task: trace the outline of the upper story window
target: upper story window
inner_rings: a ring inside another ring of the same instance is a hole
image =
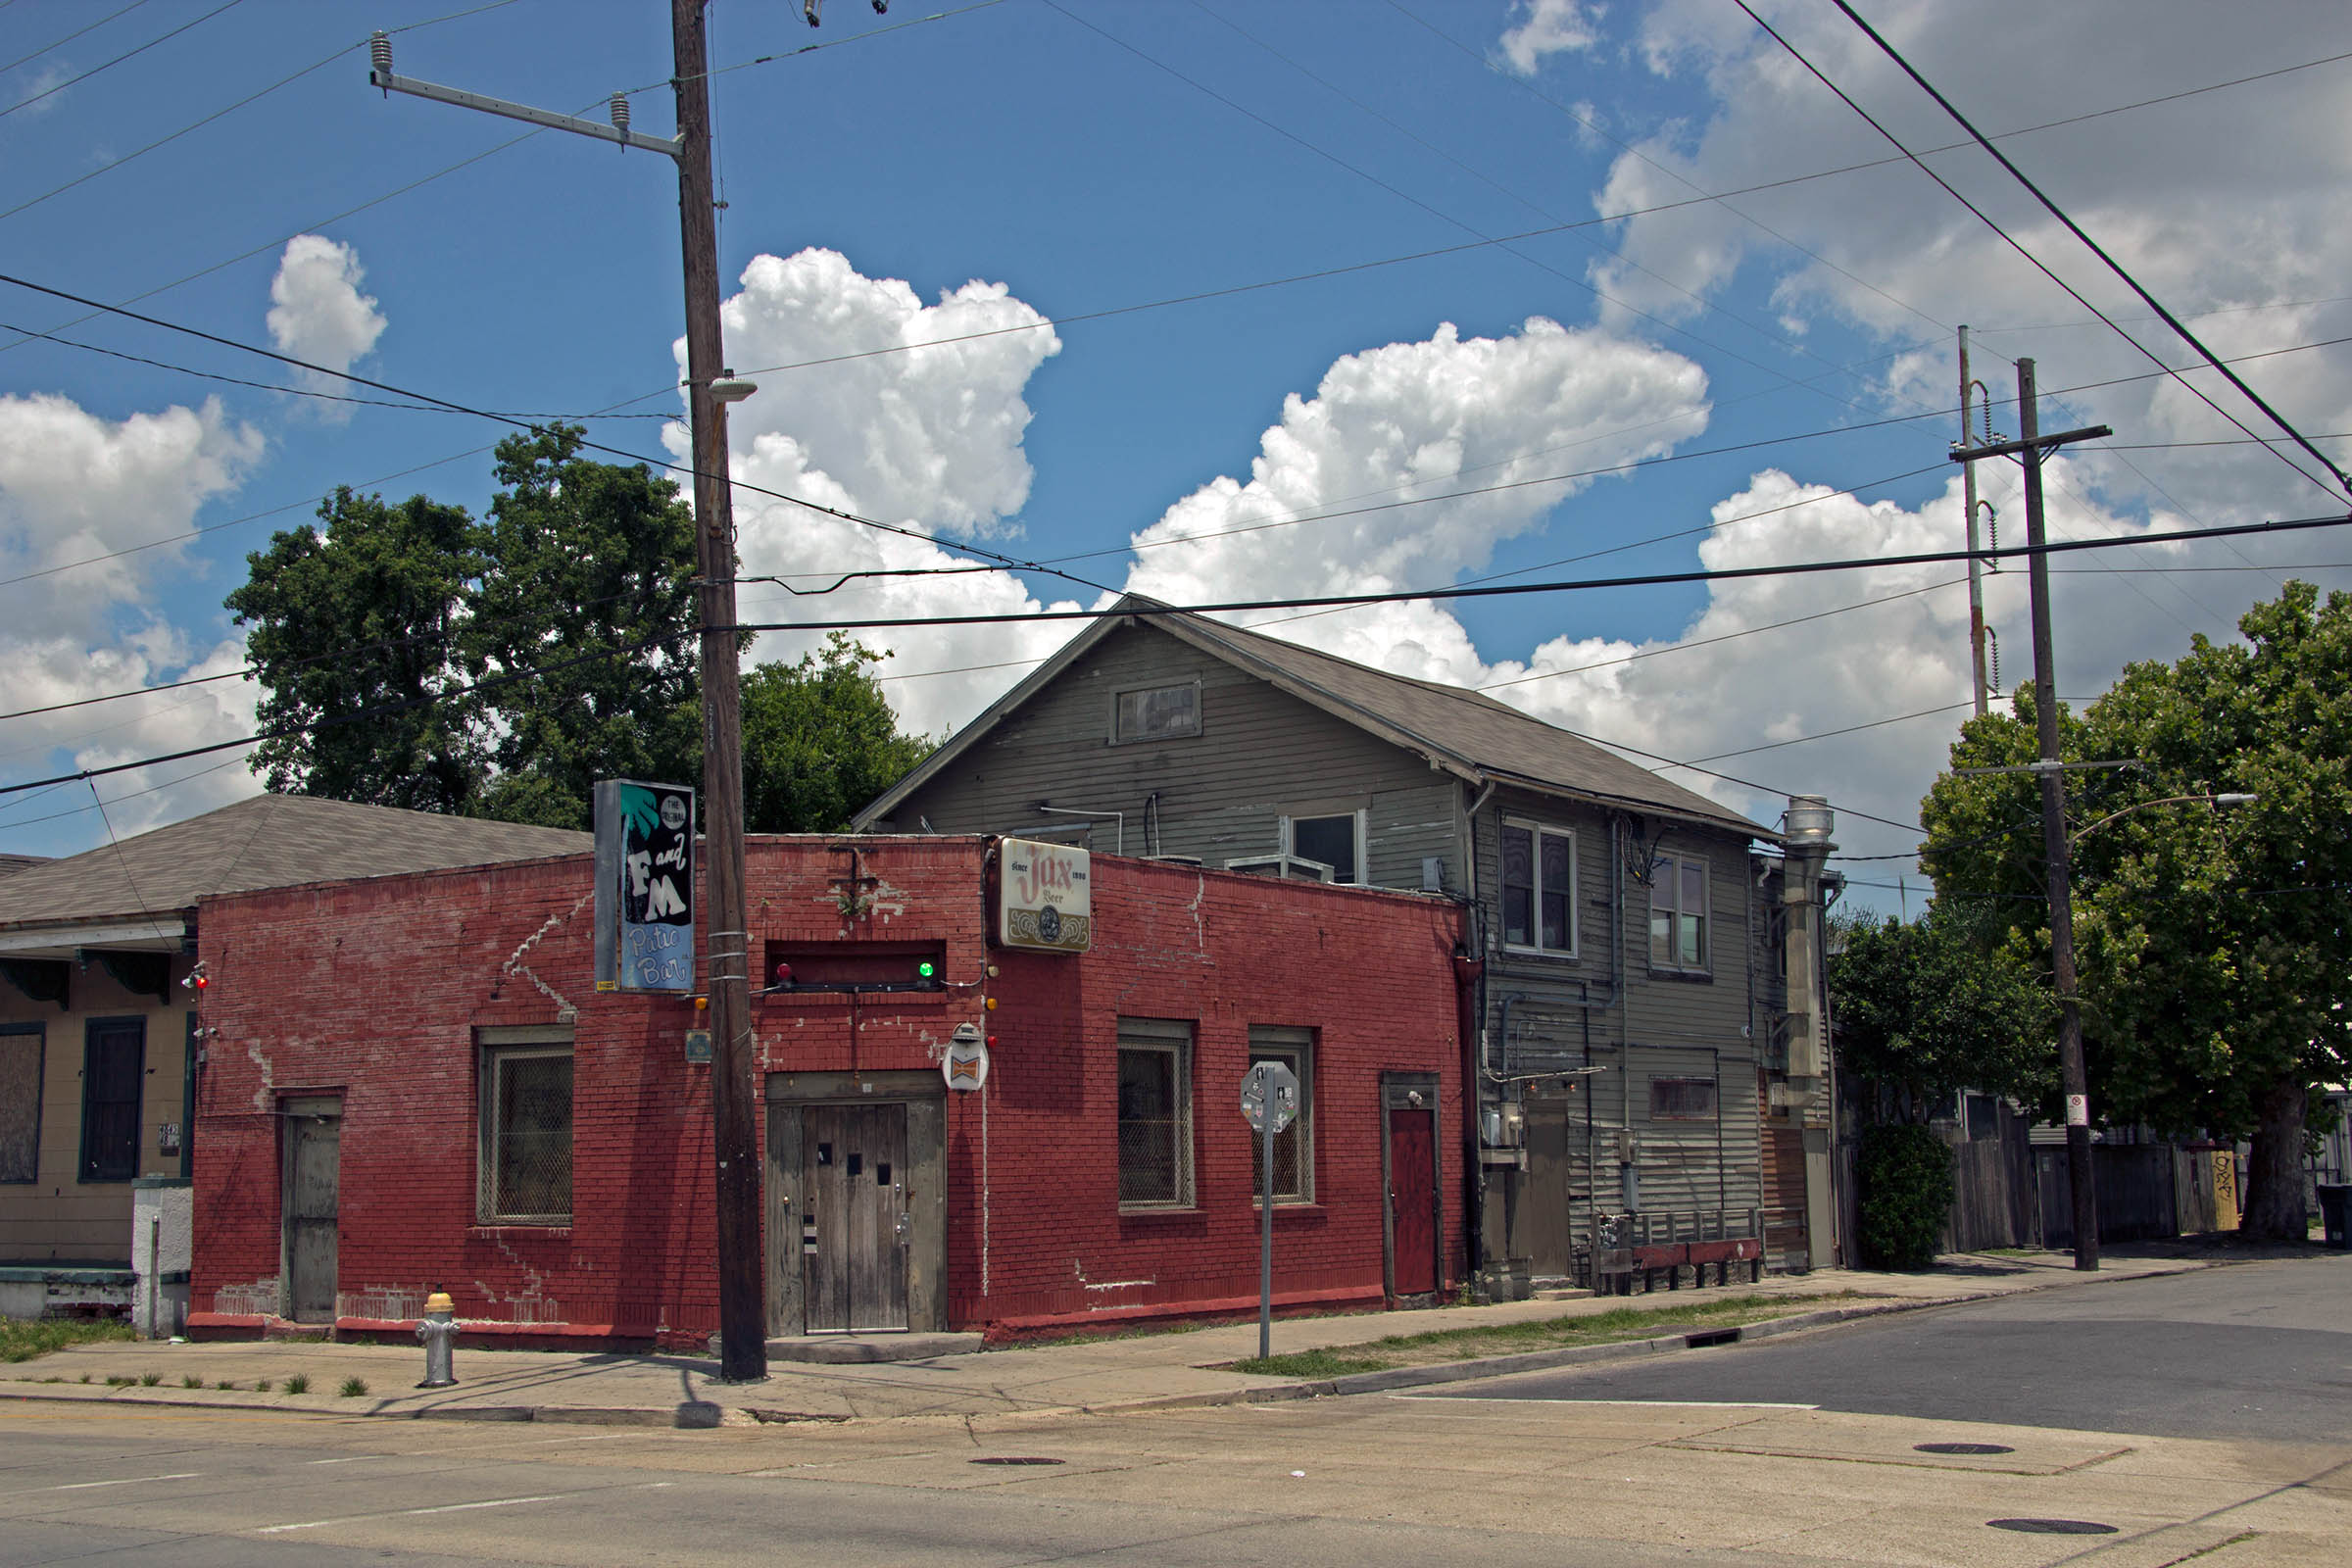
[[[1703,971],[1709,969],[1709,872],[1705,860],[1688,857],[1660,857],[1655,862],[1650,885],[1650,967],[1661,970]]]
[[[1363,829],[1363,812],[1358,811],[1323,816],[1285,817],[1286,837],[1285,853],[1295,858],[1318,862],[1331,867],[1331,882],[1354,884],[1362,882],[1360,845]]]
[[[1114,744],[1197,736],[1201,732],[1200,682],[1194,681],[1181,684],[1120,691],[1114,697],[1112,739]]]
[[[1577,873],[1573,834],[1528,821],[1506,819],[1501,828],[1502,935],[1506,947],[1568,956],[1576,953],[1574,894]]]

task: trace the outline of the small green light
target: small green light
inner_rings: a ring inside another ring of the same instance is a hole
[[[918,963],[918,976],[923,979],[930,979],[935,977],[936,970],[934,962],[926,960]]]

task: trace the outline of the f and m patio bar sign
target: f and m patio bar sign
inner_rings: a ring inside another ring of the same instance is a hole
[[[609,779],[594,786],[596,906],[595,949],[596,984],[598,991],[690,993],[695,985],[695,791],[685,786]]]

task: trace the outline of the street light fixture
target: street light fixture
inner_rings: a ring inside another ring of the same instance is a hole
[[[2110,813],[2089,823],[2070,836],[2069,844],[2078,844],[2086,836],[2108,822],[2134,811],[2156,806],[2192,802],[2208,803],[2219,808],[2231,808],[2252,805],[2260,799],[2259,795],[2250,793],[2223,793],[2211,794],[2197,793],[2162,798],[2138,803]]]

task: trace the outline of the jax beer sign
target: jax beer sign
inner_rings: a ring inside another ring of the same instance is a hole
[[[609,779],[594,786],[594,811],[597,917],[595,951],[597,989],[690,994],[695,986],[695,792],[684,786]]]
[[[1092,931],[1089,851],[1056,844],[1006,838],[1000,842],[1002,868],[999,883],[999,943],[1004,947],[1062,953],[1083,953],[1091,947]]]

